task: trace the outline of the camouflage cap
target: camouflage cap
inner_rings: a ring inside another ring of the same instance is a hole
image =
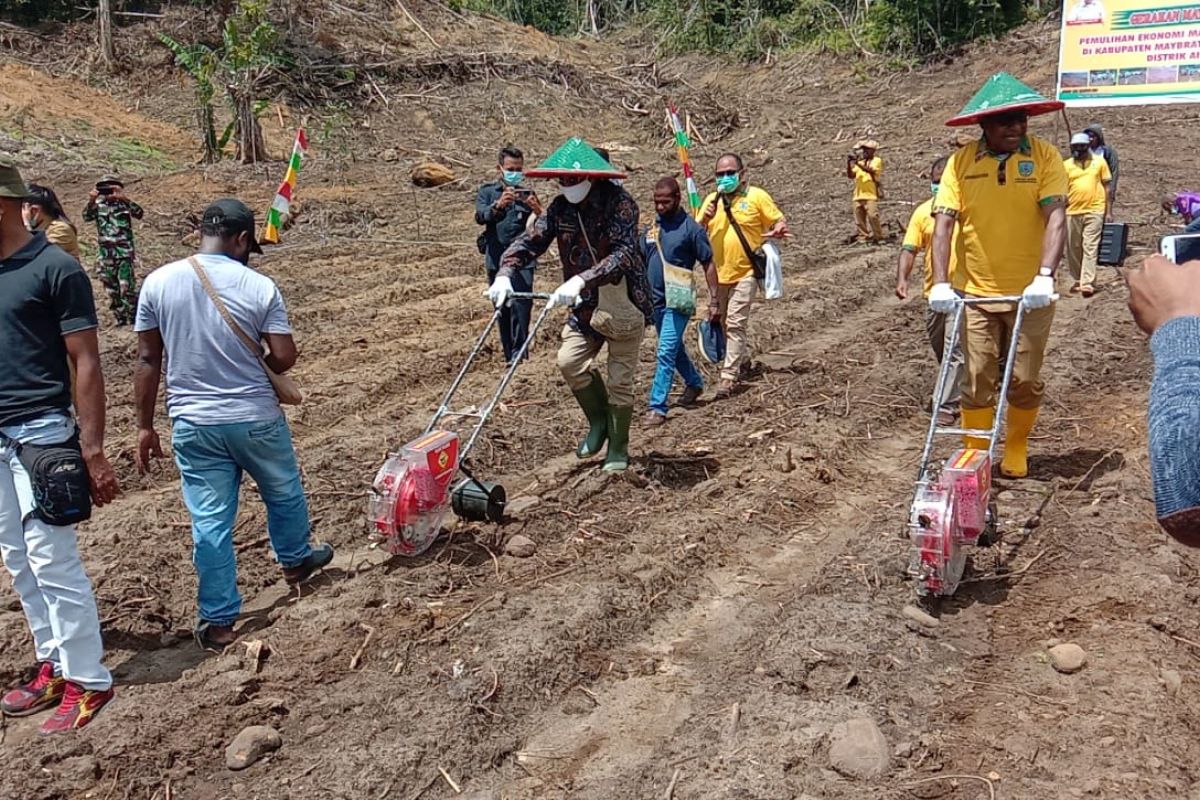
[[[15,163],[8,157],[0,156],[0,198],[23,200],[29,196],[29,191]]]
[[[118,177],[111,174],[106,174],[96,184],[97,187],[109,185],[124,187],[123,181]]]

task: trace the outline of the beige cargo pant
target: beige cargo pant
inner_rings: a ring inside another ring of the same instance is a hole
[[[757,280],[751,275],[735,283],[730,284],[718,283],[718,301],[727,341],[726,346],[726,356],[721,372],[722,380],[737,381],[744,365],[748,364],[751,353],[748,341],[748,325],[751,307],[757,286]]]
[[[1104,227],[1104,215],[1098,213],[1068,214],[1068,234],[1067,253],[1068,269],[1075,282],[1082,287],[1094,287],[1099,249]]]
[[[1010,342],[1017,312],[1012,304],[999,304],[967,307],[963,332],[965,363],[961,395],[962,408],[970,410],[996,407],[1001,376],[1001,359]],[[1040,374],[1056,307],[1052,306],[1026,311],[1017,343],[1017,352],[1007,400],[1014,407],[1027,410],[1040,407],[1045,388]]]
[[[557,356],[557,364],[571,390],[579,391],[590,385],[594,362],[604,344],[608,346],[607,362],[608,377],[606,383],[610,404],[614,406],[632,406],[634,402],[634,381],[643,333],[628,339],[592,339],[568,326],[563,327],[561,344]]]

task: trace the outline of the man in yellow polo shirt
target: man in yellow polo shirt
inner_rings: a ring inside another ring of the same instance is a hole
[[[769,193],[747,182],[743,161],[738,154],[728,153],[718,159],[715,172],[717,191],[707,196],[696,218],[706,230],[713,248],[718,277],[718,295],[716,299],[727,341],[726,354],[716,398],[730,396],[740,379],[743,368],[748,365],[750,353],[747,337],[749,314],[757,283],[752,257],[767,238],[783,238],[789,235],[786,220]]]
[[[1015,478],[1027,476],[1028,440],[1044,395],[1041,368],[1054,314],[1054,277],[1065,246],[1067,178],[1059,152],[1051,143],[1027,134],[1028,116],[1059,110],[1064,104],[1043,97],[1006,73],[995,74],[948,125],[981,125],[983,138],[957,150],[950,158],[935,202],[934,281],[929,298],[931,310],[948,314],[960,301],[950,281],[951,243],[956,222],[961,225],[966,295],[973,297],[1020,296],[1026,312],[1018,340],[1014,370],[1007,398],[1009,406],[1001,474]],[[965,368],[962,389],[962,426],[968,430],[989,431],[994,421],[1002,353],[1007,351],[1018,311],[1011,302],[968,306],[965,316]],[[986,450],[988,440],[968,436],[966,446]]]
[[[878,205],[883,167],[883,161],[876,153],[879,143],[874,140],[859,140],[855,153],[848,157],[846,174],[848,178],[854,182],[853,208],[857,229],[857,236],[859,243],[869,241],[874,244],[880,243],[884,237],[879,216]]]
[[[1068,266],[1074,281],[1071,292],[1079,292],[1085,297],[1093,296],[1098,254],[1105,221],[1111,218],[1112,176],[1107,160],[1092,153],[1088,133],[1074,134],[1070,144],[1072,157],[1063,161],[1068,179],[1068,198],[1067,205],[1068,233],[1067,256]]]
[[[909,280],[919,254],[925,253],[924,278],[924,295],[927,299],[933,286],[932,248],[935,229],[933,207],[948,158],[943,156],[934,162],[930,170],[931,190],[932,196],[914,210],[904,238],[897,268],[896,296],[901,300],[908,300]],[[952,425],[959,415],[960,393],[963,360],[961,336],[951,351],[947,353],[951,333],[947,315],[926,309],[926,328],[930,344],[940,365],[946,357],[951,358],[951,370],[941,396],[934,398],[934,410],[937,414],[939,425]],[[965,283],[959,229],[956,225],[951,244],[951,286],[960,294]]]

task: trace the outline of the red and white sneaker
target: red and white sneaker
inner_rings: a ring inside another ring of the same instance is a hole
[[[86,726],[99,711],[105,705],[115,696],[111,688],[104,690],[88,690],[72,682],[67,682],[65,692],[59,705],[53,716],[40,727],[39,735],[46,736],[67,732]]]
[[[54,675],[53,663],[41,662],[35,677],[30,681],[6,693],[0,701],[0,709],[6,716],[19,717],[28,716],[56,705],[65,694],[67,682],[62,677]]]

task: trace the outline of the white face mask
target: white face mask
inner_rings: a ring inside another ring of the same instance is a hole
[[[577,184],[570,186],[560,186],[560,190],[564,197],[572,204],[579,204],[587,197],[592,187],[592,180],[585,180]]]

